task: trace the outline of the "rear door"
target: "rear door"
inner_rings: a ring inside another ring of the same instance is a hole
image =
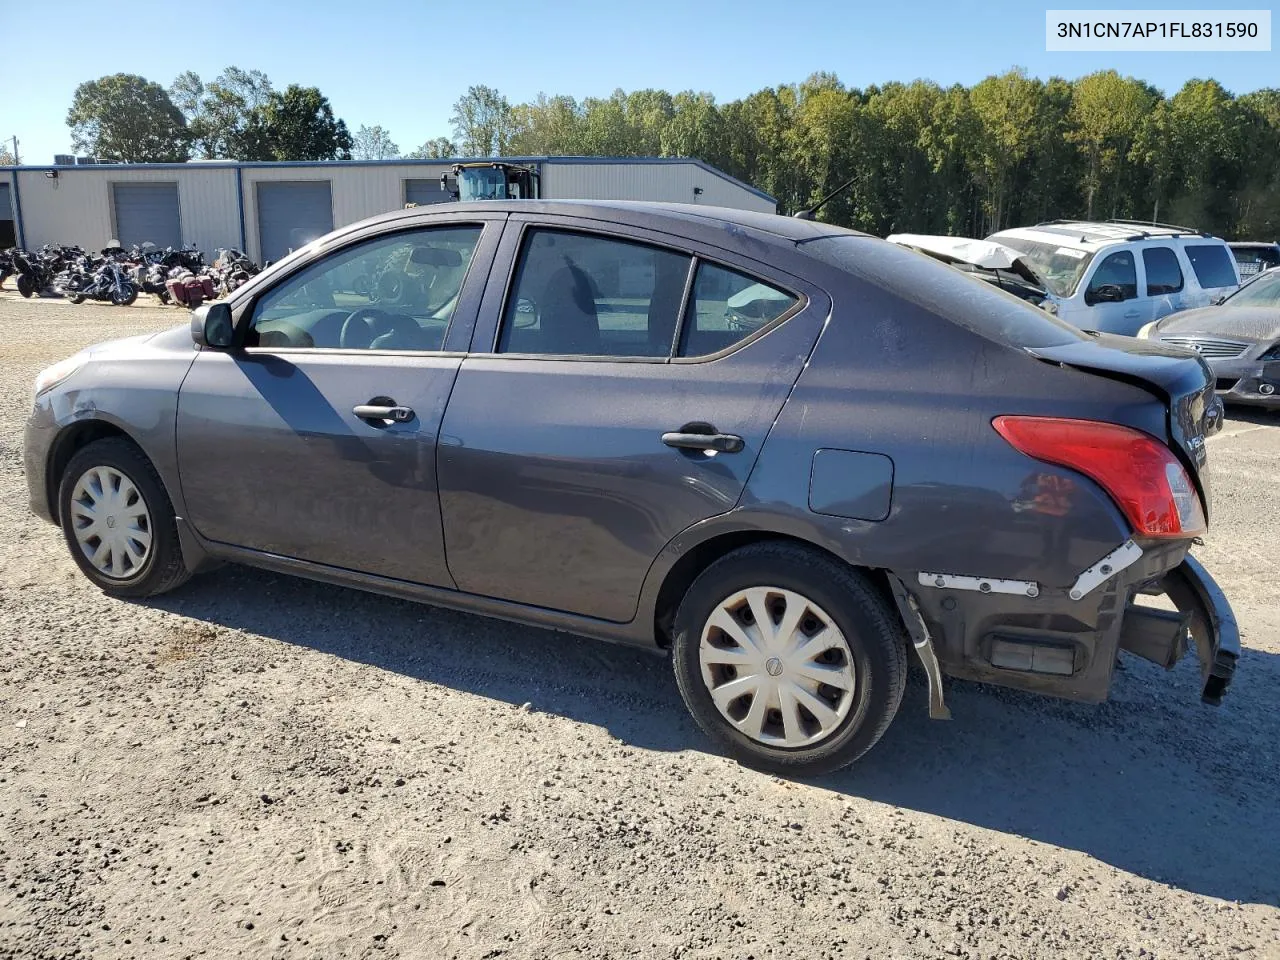
[[[734,508],[774,420],[806,361],[829,309],[829,300],[818,288],[752,260],[637,228],[603,227],[599,221],[512,216],[481,309],[470,354],[462,365],[442,424],[438,469],[449,572],[463,591],[619,622],[633,618],[645,573],[666,543],[691,524]]]

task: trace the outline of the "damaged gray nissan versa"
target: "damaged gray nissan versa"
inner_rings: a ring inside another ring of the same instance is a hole
[[[1188,550],[1205,531],[1210,509],[1205,440],[1223,419],[1205,363],[1189,353],[1130,338],[1085,334],[1003,292],[906,248],[813,221],[677,204],[527,201],[445,205],[400,211],[339,230],[292,254],[230,296],[193,312],[191,326],[93,347],[40,373],[24,442],[32,510],[61,527],[72,556],[89,580],[114,597],[145,597],[175,588],[194,573],[226,560],[671,653],[677,685],[698,724],[743,762],[775,772],[812,775],[852,763],[881,737],[900,705],[910,653],[923,663],[932,717],[948,716],[942,677],[961,677],[1087,701],[1105,700],[1120,648],[1170,668],[1194,644],[1207,703],[1218,704],[1232,678],[1240,641],[1227,599]],[[1174,610],[1135,603],[1142,594],[1166,594]]]

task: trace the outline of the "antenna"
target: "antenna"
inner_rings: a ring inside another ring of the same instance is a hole
[[[825,196],[811,207],[800,211],[792,215],[797,219],[811,221],[816,219],[816,213],[831,200],[857,181],[859,176],[855,175]]]

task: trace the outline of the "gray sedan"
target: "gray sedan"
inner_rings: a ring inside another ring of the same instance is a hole
[[[173,331],[94,346],[40,373],[24,441],[32,510],[60,526],[74,562],[104,592],[126,598],[161,594],[209,566],[230,561],[642,647],[672,657],[676,683],[698,724],[742,761],[779,773],[818,774],[854,761],[881,737],[902,701],[909,654],[925,668],[930,716],[947,717],[944,674],[1095,702],[1107,697],[1119,648],[1170,667],[1195,643],[1206,703],[1219,702],[1233,674],[1240,644],[1228,601],[1188,550],[1207,529],[1206,438],[1222,421],[1207,369],[1198,358],[1125,338],[1087,335],[992,287],[908,249],[816,222],[697,206],[525,201],[416,207],[345,228],[307,245]],[[1176,611],[1135,604],[1139,593],[1167,593]]]
[[[1144,328],[1139,336],[1173,346],[1194,350],[1206,361],[1213,372],[1218,395],[1227,402],[1280,408],[1280,270],[1275,268],[1259,275],[1217,305],[1173,314]]]

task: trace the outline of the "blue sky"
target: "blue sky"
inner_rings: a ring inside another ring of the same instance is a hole
[[[279,89],[292,82],[318,86],[349,126],[382,124],[404,151],[448,131],[451,105],[472,83],[494,86],[515,103],[545,91],[582,97],[647,87],[705,90],[724,101],[826,69],[853,87],[923,77],[942,83],[972,83],[1016,65],[1037,76],[1074,76],[1112,67],[1172,92],[1190,77],[1213,77],[1235,93],[1280,84],[1278,53],[1047,53],[1044,49],[1044,10],[1072,6],[1065,2],[948,2],[876,3],[758,0],[643,0],[639,3],[478,0],[474,5],[406,0],[354,3],[349,0],[236,0],[151,7],[92,0],[58,0],[55,17],[40,3],[4,2],[4,45],[0,57],[0,138],[18,135],[23,162],[50,163],[55,152],[70,152],[65,116],[78,82],[117,72],[139,73],[166,86],[186,68],[210,80],[227,64],[265,71]],[[1079,7],[1160,8],[1172,5],[1134,1],[1111,5],[1094,0]],[[1258,8],[1262,4],[1200,2],[1198,9]]]

